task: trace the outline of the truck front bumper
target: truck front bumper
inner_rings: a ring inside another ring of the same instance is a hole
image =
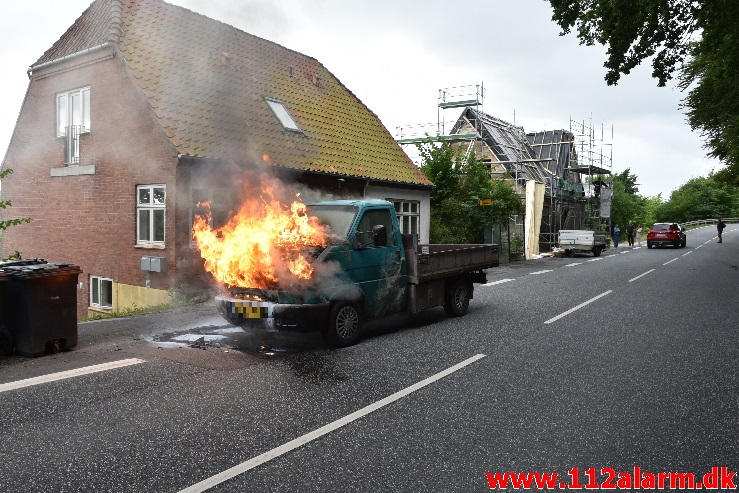
[[[265,330],[304,332],[318,331],[326,325],[330,303],[304,304],[285,304],[266,301],[246,300],[238,298],[216,297],[217,306],[223,318],[233,325]]]

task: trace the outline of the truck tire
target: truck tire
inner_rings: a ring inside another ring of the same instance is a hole
[[[471,293],[469,285],[463,281],[455,281],[446,292],[444,309],[449,316],[454,317],[462,316],[467,312]]]
[[[337,347],[347,347],[356,344],[360,338],[362,326],[362,315],[360,307],[357,303],[349,301],[339,301],[334,303],[330,311],[326,327],[322,332],[324,339],[331,345]]]
[[[598,246],[595,246],[592,251],[595,258],[600,256],[602,251],[602,247]]]

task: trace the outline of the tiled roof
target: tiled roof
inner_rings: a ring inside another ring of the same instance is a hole
[[[567,177],[569,167],[577,162],[576,152],[574,144],[574,136],[571,132],[561,129],[559,130],[551,130],[536,132],[530,132],[526,134],[527,139],[535,153],[535,157],[541,160],[541,165],[547,168],[550,172],[558,177]]]
[[[400,183],[430,186],[430,182],[405,154],[376,116],[317,60],[183,8],[157,0],[96,0],[55,45],[38,60],[37,65],[110,41],[114,41],[167,137],[180,154],[198,157],[269,163],[276,166]],[[263,98],[272,98],[282,102],[303,133],[285,131]]]
[[[517,175],[520,180],[527,180],[531,179],[541,182],[547,182],[550,178],[541,165],[536,159],[534,150],[526,139],[523,128],[519,127],[471,107],[466,107],[450,133],[455,134],[466,122],[470,122],[473,126],[479,130],[482,139],[498,161],[502,163],[508,170]]]
[[[37,66],[102,44],[109,41],[117,41],[120,34],[121,18],[121,4],[119,0],[97,0],[91,4],[58,41],[41,56],[33,66]]]

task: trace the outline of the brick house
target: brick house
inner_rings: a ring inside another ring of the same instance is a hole
[[[428,241],[429,192],[432,185],[405,154],[374,114],[317,60],[183,8],[157,0],[95,0],[55,44],[28,69],[29,85],[3,165],[15,171],[3,181],[2,198],[13,202],[5,217],[30,217],[33,222],[8,229],[1,240],[3,257],[17,250],[24,256],[76,263],[83,269],[78,292],[78,315],[85,316],[89,310],[117,310],[163,303],[172,288],[204,281],[202,265],[189,233],[199,201],[210,200],[216,222],[239,204],[243,181],[267,171],[307,198],[314,196],[382,198],[393,201],[402,216],[405,232],[418,232],[421,241]]]

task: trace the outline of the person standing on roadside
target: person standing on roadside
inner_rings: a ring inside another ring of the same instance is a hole
[[[718,243],[722,243],[722,233],[726,225],[725,224],[720,217],[718,220],[717,227],[718,239]]]
[[[629,223],[627,226],[627,238],[629,246],[634,247],[635,228],[632,221],[629,221]]]
[[[636,230],[636,235],[638,246],[640,247],[642,246],[641,243],[643,231],[642,225],[640,224]]]
[[[620,229],[617,223],[614,227],[613,232],[614,248],[618,247],[619,238],[620,234]]]

